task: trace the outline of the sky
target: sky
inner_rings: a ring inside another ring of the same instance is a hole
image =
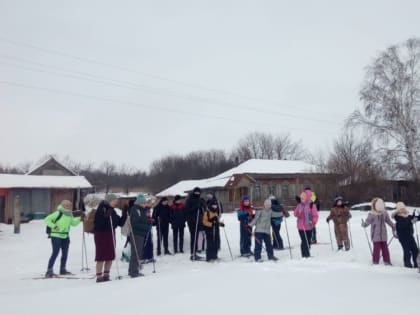
[[[106,160],[147,170],[151,162],[167,154],[183,154],[196,150],[221,149],[229,151],[248,133],[258,131],[276,134],[288,133],[305,148],[313,152],[328,151],[343,129],[344,121],[352,111],[361,107],[358,92],[363,81],[365,68],[381,50],[415,36],[420,36],[420,1],[361,0],[347,1],[274,1],[216,0],[92,1],[60,1],[0,0],[0,163],[17,164],[28,161],[35,161],[48,154],[67,155],[78,161],[100,163]]]

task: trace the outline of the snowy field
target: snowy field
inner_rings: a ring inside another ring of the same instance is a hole
[[[190,262],[188,254],[158,258],[155,275],[152,271],[152,265],[145,266],[146,277],[133,279],[127,278],[98,284],[93,280],[74,280],[62,279],[34,280],[31,278],[44,274],[50,253],[50,243],[46,236],[44,223],[38,220],[22,226],[22,234],[13,235],[13,226],[0,225],[0,302],[3,314],[58,314],[62,315],[87,314],[215,314],[341,314],[414,314],[418,313],[420,292],[420,275],[417,270],[402,268],[402,251],[398,241],[393,241],[390,247],[393,267],[372,266],[368,247],[363,230],[360,226],[360,219],[367,216],[367,212],[353,212],[352,227],[354,249],[349,252],[332,252],[329,242],[328,226],[324,220],[328,212],[321,212],[318,227],[318,240],[322,244],[311,247],[313,258],[305,260],[300,259],[299,241],[294,218],[289,218],[288,224],[293,250],[293,261],[289,256],[289,251],[276,251],[279,262],[254,263],[253,259],[237,258],[239,251],[239,237],[238,224],[234,215],[225,215],[226,230],[236,260],[231,261],[227,245],[222,233],[221,263]],[[72,230],[68,269],[76,274],[81,268],[81,249],[82,229],[80,225]],[[93,238],[90,234],[87,239],[90,274],[94,273],[94,249]],[[120,274],[127,275],[128,263],[119,262]],[[124,241],[118,231],[118,249],[120,253]],[[185,233],[185,253],[189,251],[188,232]],[[287,239],[283,223],[281,234],[287,245]],[[115,263],[112,270],[112,278],[116,276]],[[55,268],[56,273],[60,264],[57,260]]]

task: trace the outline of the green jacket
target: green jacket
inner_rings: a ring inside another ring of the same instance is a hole
[[[51,232],[50,236],[57,238],[65,239],[69,237],[69,231],[71,226],[77,226],[81,222],[81,218],[74,218],[72,212],[66,209],[61,205],[59,205],[56,211],[47,216],[44,220],[47,226],[51,228]],[[61,211],[63,213],[59,220],[56,221]]]
[[[151,224],[147,216],[147,210],[137,205],[134,205],[130,210],[130,221],[134,236],[135,235],[136,235],[144,237],[147,235],[151,228]]]

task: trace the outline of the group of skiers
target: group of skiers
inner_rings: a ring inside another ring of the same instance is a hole
[[[59,205],[56,211],[46,217],[45,221],[49,230],[53,251],[48,263],[46,277],[54,277],[53,267],[60,250],[62,251],[60,270],[60,275],[67,275],[66,263],[69,245],[69,234],[70,226],[75,226],[84,220],[85,230],[94,233],[96,270],[96,282],[110,281],[111,266],[116,257],[115,229],[120,226],[127,236],[126,246],[130,245],[131,250],[128,273],[133,278],[141,276],[142,263],[155,262],[153,255],[152,226],[156,226],[157,236],[157,255],[173,255],[169,249],[169,231],[171,226],[173,233],[173,253],[184,253],[184,228],[188,226],[190,237],[190,260],[217,261],[220,248],[220,230],[225,226],[221,218],[224,209],[214,193],[208,193],[205,199],[201,197],[201,189],[196,186],[184,203],[183,197],[176,195],[170,206],[168,198],[162,198],[154,208],[143,194],[139,194],[134,202],[124,209],[120,216],[115,210],[118,200],[116,195],[109,194],[86,216],[82,212],[78,218],[73,216],[71,202],[66,200]],[[254,209],[248,196],[243,196],[237,214],[240,236],[240,256],[245,257],[254,256],[255,262],[262,262],[261,253],[264,246],[269,260],[277,261],[274,250],[284,250],[285,246],[280,233],[282,222],[291,215],[276,197],[272,196],[265,200],[262,209]],[[402,202],[397,203],[397,209],[392,216],[397,223],[392,222],[382,199],[376,197],[372,202],[372,208],[366,220],[361,222],[363,229],[371,225],[371,239],[373,243],[372,258],[374,265],[379,263],[381,253],[385,264],[391,264],[388,246],[386,223],[392,228],[394,236],[400,241],[404,252],[404,265],[409,268],[418,267],[417,259],[419,251],[413,236],[413,222],[420,219],[420,215],[410,215]],[[296,199],[297,203],[293,213],[297,220],[297,227],[301,242],[300,248],[302,257],[307,258],[311,256],[311,245],[316,243],[316,226],[318,222],[319,200],[308,186]],[[350,250],[351,242],[349,235],[349,222],[351,214],[342,197],[336,197],[326,223],[333,221],[338,250]],[[255,240],[254,253],[251,249],[252,236]],[[92,220],[91,230],[85,226]],[[204,249],[206,257],[199,256]]]

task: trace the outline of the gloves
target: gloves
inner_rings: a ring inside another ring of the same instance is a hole
[[[362,222],[361,226],[362,228],[366,228],[368,225],[362,218]]]
[[[224,222],[220,222],[219,225],[219,226],[224,227],[225,227],[225,226]]]
[[[301,198],[299,196],[295,196],[295,199],[298,204],[302,203],[301,202]]]
[[[327,224],[329,224],[330,220],[328,217],[326,220]]]

